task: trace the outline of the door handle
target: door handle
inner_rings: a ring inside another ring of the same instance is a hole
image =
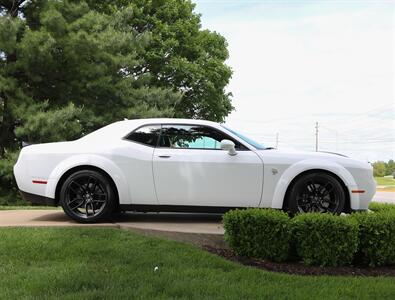
[[[169,158],[172,156],[168,155],[160,155],[157,157],[162,158]]]

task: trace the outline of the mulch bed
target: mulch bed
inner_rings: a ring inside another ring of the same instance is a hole
[[[355,276],[395,276],[395,266],[388,267],[372,267],[358,266],[336,267],[327,267],[307,266],[300,262],[286,262],[278,263],[265,260],[239,257],[231,250],[227,249],[215,248],[211,246],[203,246],[203,249],[209,252],[225,258],[231,261],[237,262],[247,266],[251,266],[270,271],[292,274],[303,275],[332,275]]]

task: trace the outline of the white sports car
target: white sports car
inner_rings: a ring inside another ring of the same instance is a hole
[[[13,171],[19,188],[25,199],[35,204],[61,205],[68,216],[80,222],[94,222],[109,216],[113,210],[199,212],[224,212],[232,208],[265,207],[283,209],[292,213],[313,211],[338,213],[354,210],[366,210],[375,192],[376,186],[371,165],[337,154],[315,152],[309,153],[289,153],[267,148],[240,134],[220,124],[208,121],[184,119],[140,119],[115,122],[75,141],[32,145],[23,148]]]

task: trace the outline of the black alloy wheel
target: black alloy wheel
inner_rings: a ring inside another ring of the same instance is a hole
[[[81,223],[90,223],[102,220],[110,215],[114,209],[115,195],[111,184],[107,177],[100,173],[92,170],[81,170],[74,173],[67,178],[63,184],[60,193],[60,204],[67,215],[73,219]]]
[[[299,213],[315,212],[340,214],[344,208],[346,197],[343,187],[337,178],[325,172],[315,172],[304,175],[296,180],[291,187],[286,200],[289,211],[294,214]]]

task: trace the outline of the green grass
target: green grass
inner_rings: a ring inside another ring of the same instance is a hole
[[[371,202],[369,205],[369,209],[375,212],[391,212],[391,211],[395,212],[395,204],[389,203],[383,203],[375,202]]]
[[[42,206],[31,206],[23,205],[17,206],[0,205],[0,210],[44,210],[56,210],[61,209],[60,207]]]
[[[390,187],[395,187],[395,179],[392,178],[394,177],[375,177],[375,179],[378,185]]]
[[[0,230],[0,299],[150,299],[154,298],[168,299],[299,299],[393,299],[395,292],[395,278],[339,277],[321,276],[323,277],[289,275],[273,273],[233,263],[192,246],[170,241],[140,236],[131,232],[114,229],[94,228],[8,228]],[[155,265],[159,267],[159,271],[154,272]]]

